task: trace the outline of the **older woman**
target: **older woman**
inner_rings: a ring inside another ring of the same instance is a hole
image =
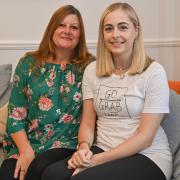
[[[42,40],[37,51],[29,52],[22,58],[17,66],[15,71],[13,88],[9,104],[9,114],[7,124],[7,134],[3,145],[8,157],[3,163],[0,170],[0,180],[11,180],[15,178],[30,180],[40,179],[45,168],[56,161],[60,161],[73,154],[77,145],[77,138],[81,115],[82,103],[81,83],[84,68],[93,57],[88,53],[86,45],[84,28],[82,18],[79,11],[71,5],[67,5],[60,8],[54,13],[47,27]]]

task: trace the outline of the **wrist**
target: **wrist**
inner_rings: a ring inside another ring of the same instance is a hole
[[[19,153],[22,154],[23,154],[26,153],[24,154],[32,152],[34,153],[34,151],[32,147],[28,144],[24,146],[19,149]]]
[[[89,142],[84,140],[82,141],[80,141],[77,146],[77,150],[81,149],[79,148],[83,148],[87,149],[88,148],[89,150],[91,146]]]
[[[92,166],[101,165],[99,164],[105,163],[103,161],[104,157],[103,159],[101,155],[103,154],[99,153],[94,155],[93,154],[92,162]]]

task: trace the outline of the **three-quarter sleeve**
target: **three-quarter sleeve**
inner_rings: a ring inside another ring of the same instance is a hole
[[[27,119],[27,114],[28,110],[27,105],[27,99],[24,91],[26,87],[27,82],[28,70],[28,65],[24,59],[21,59],[16,68],[15,73],[13,79],[13,86],[10,99],[9,102],[8,112],[7,127],[7,133],[10,134],[15,133],[25,128],[27,124],[26,117]]]

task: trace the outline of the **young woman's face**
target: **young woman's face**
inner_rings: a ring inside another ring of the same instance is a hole
[[[55,31],[53,35],[53,40],[55,45],[57,49],[60,48],[66,50],[73,50],[77,45],[79,41],[80,37],[80,25],[79,20],[77,16],[78,15],[71,14],[67,16],[66,16],[62,22],[60,22],[60,24]]]
[[[131,56],[132,52],[133,46],[134,41],[138,34],[138,29],[134,27],[133,23],[130,20],[126,12],[127,11],[125,11],[121,9],[116,9],[118,10],[115,10],[110,13],[105,17],[103,27],[103,31],[105,47],[114,55],[124,55]]]

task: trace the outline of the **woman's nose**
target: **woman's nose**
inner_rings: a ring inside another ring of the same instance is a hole
[[[120,33],[118,29],[116,28],[114,28],[113,35],[113,37],[118,38],[116,37],[120,37]]]
[[[70,34],[71,32],[70,27],[66,26],[64,30],[64,31],[66,34]]]

